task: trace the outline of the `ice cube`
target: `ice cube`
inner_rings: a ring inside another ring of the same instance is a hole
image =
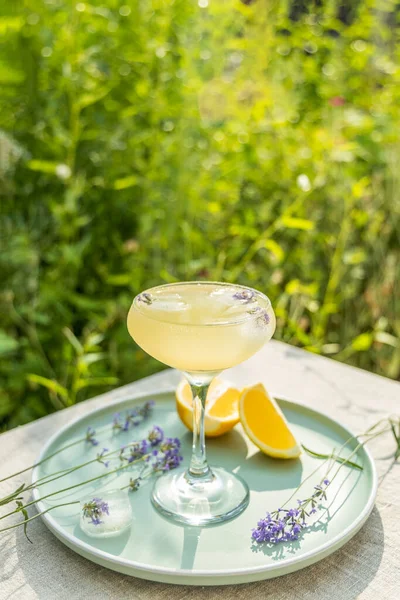
[[[94,494],[81,502],[81,507],[80,526],[83,532],[89,536],[95,538],[104,538],[115,537],[126,531],[132,524],[133,517],[131,505],[129,501],[127,492],[118,489],[104,492],[99,492],[100,497]],[[92,509],[97,507],[101,511],[95,514]]]
[[[234,296],[237,292],[237,288],[233,287],[225,287],[214,291],[211,295],[215,303],[216,307],[218,307],[218,316],[220,320],[229,319],[243,315],[249,311],[249,304],[241,299]]]
[[[167,295],[165,294],[158,296],[156,295],[153,297],[153,301],[151,305],[151,309],[166,312],[175,312],[180,311],[187,310],[189,307],[188,303],[184,301],[181,295],[176,293]]]

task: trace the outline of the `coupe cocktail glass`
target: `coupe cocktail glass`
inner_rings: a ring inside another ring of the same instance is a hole
[[[193,434],[192,457],[188,468],[180,467],[158,478],[153,489],[152,498],[153,505],[164,515],[182,523],[201,526],[217,523],[233,518],[245,509],[249,500],[249,491],[244,479],[220,467],[209,467],[206,458],[204,427],[205,403],[208,389],[213,378],[222,371],[243,362],[257,352],[273,335],[275,328],[275,316],[268,298],[260,292],[244,286],[213,282],[184,282],[158,286],[141,293],[134,300],[128,315],[128,330],[135,342],[154,358],[181,371],[190,384],[193,396]]]

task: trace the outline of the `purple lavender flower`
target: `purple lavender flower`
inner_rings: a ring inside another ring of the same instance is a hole
[[[120,423],[121,417],[120,412],[119,414],[118,412],[114,414],[112,424],[112,429],[115,431],[121,430],[122,428],[121,421]]]
[[[257,306],[248,311],[249,314],[256,315],[256,319],[260,326],[267,325],[270,323],[270,317],[267,310],[260,307],[261,306]]]
[[[135,407],[135,408],[130,411],[130,414],[131,418],[144,418],[148,416],[150,414],[151,410],[155,403],[154,401],[148,401],[143,404],[143,405]]]
[[[140,476],[136,478],[130,478],[129,489],[129,491],[133,492],[138,490],[140,486],[142,478]]]
[[[162,429],[158,426],[154,426],[152,430],[149,432],[148,437],[148,442],[149,440],[151,446],[155,446],[162,442],[164,438],[164,433]]]
[[[143,467],[136,478],[131,478],[128,486],[125,487],[132,491],[137,491],[141,484],[142,480],[152,475],[157,474],[171,470],[179,466],[183,458],[180,453],[181,443],[178,438],[164,438],[164,433],[160,427],[155,426],[149,435],[148,439],[122,447],[120,453],[120,460],[127,460],[129,463],[140,458],[144,458]],[[126,450],[130,450],[130,457],[125,455]],[[156,442],[158,446],[156,449],[153,445]]]
[[[261,325],[269,325],[271,321],[271,317],[269,315],[267,310],[262,309],[258,306],[256,310],[253,312],[257,312],[257,320],[260,324]]]
[[[315,491],[312,497],[314,499],[314,503],[315,503],[315,499],[320,499],[322,498],[326,500],[326,495],[325,490],[320,483],[319,485],[318,485],[314,487]]]
[[[138,414],[139,414],[144,418],[146,418],[150,414],[152,409],[155,405],[155,401],[153,400],[149,400],[151,401],[146,401],[138,410]]]
[[[183,456],[180,455],[179,452],[168,450],[164,455],[162,459],[161,466],[161,471],[168,471],[178,467],[183,459]]]
[[[261,315],[259,317],[260,320],[262,320],[263,324],[268,325],[270,322],[270,317],[267,311],[265,310],[263,310]]]
[[[142,439],[140,443],[140,451],[143,456],[149,452],[149,444],[147,440],[146,439]]]
[[[263,543],[265,542],[273,544],[281,542],[297,540],[303,525],[287,516],[282,519],[275,517],[276,513],[272,513],[272,516],[267,513],[267,517],[259,521],[256,528],[252,530],[252,539],[258,543]]]
[[[160,446],[160,450],[161,452],[165,452],[169,450],[179,451],[181,447],[181,443],[179,439],[180,438],[166,438],[162,443]]]
[[[153,302],[151,294],[147,293],[148,292],[143,292],[137,296],[137,300],[138,302],[142,302],[149,305],[150,304]]]
[[[120,430],[125,432],[129,430],[132,424],[132,426],[134,426],[139,423],[134,422],[137,415],[135,409],[134,410],[127,412],[124,418],[124,421],[119,423],[119,426]]]
[[[101,517],[104,515],[109,515],[109,504],[100,498],[96,497],[90,501],[84,504],[82,508],[83,516],[91,520],[92,525],[98,525],[102,523]]]
[[[243,304],[247,304],[254,301],[255,299],[255,292],[252,290],[244,289],[234,293],[232,297],[237,300],[243,301]]]
[[[143,419],[138,412],[139,411],[134,410],[129,414],[129,418],[132,426],[135,427],[139,425],[142,421]]]
[[[103,450],[99,453],[97,455],[97,460],[101,463],[107,468],[109,467],[110,461],[105,461],[103,458],[105,454],[109,451],[108,448],[103,448]]]
[[[302,531],[307,525],[307,517],[309,517],[317,512],[316,506],[320,498],[326,499],[326,490],[330,483],[328,479],[324,479],[321,483],[315,486],[313,494],[308,498],[304,500],[298,500],[298,506],[295,508],[285,509],[279,508],[275,511],[271,513],[267,512],[265,517],[259,520],[251,535],[253,541],[259,544],[264,543],[275,544],[283,542],[290,542],[298,540]],[[308,505],[311,505],[311,510],[307,512]]]
[[[180,448],[181,444],[179,438],[166,438],[160,446],[159,451],[152,452],[156,458],[152,465],[153,472],[164,472],[169,471],[179,466],[183,458],[180,453]]]
[[[155,403],[154,401],[147,401],[142,405],[136,407],[129,411],[122,417],[120,413],[116,413],[113,418],[112,427],[114,431],[120,431],[125,432],[129,431],[131,427],[136,427],[145,419],[149,416],[153,407]]]
[[[95,429],[89,426],[87,429],[86,433],[85,440],[90,443],[94,446],[96,446],[100,443],[99,442],[95,437],[96,433]]]
[[[147,440],[143,438],[143,440],[135,442],[126,446],[122,446],[121,448],[119,457],[121,461],[125,460],[129,463],[133,462],[144,457],[149,451],[149,444]],[[126,451],[128,451],[128,456],[126,456]]]

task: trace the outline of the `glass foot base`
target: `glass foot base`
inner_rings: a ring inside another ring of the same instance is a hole
[[[247,506],[249,502],[249,489],[244,480],[222,468],[213,468],[208,480],[196,479],[188,475],[186,468],[181,467],[159,477],[155,484],[152,495],[152,502],[155,508],[165,516],[178,522],[195,526],[204,526],[222,523],[239,515]]]

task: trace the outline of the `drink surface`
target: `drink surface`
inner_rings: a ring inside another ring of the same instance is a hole
[[[275,328],[275,317],[269,301],[264,295],[250,288],[225,284],[211,283],[183,283],[156,287],[144,292],[135,298],[128,315],[128,330],[133,339],[150,355],[169,366],[188,372],[211,372],[229,368],[246,360],[259,350],[273,335]]]

